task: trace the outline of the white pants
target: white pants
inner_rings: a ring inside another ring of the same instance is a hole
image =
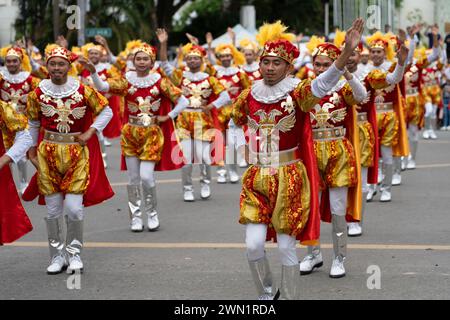
[[[210,142],[198,140],[186,140],[181,140],[181,145],[185,160],[187,165],[193,164],[198,161],[211,166],[212,161],[211,160],[211,146]]]
[[[392,147],[385,146],[381,146],[382,158],[383,164],[388,165],[393,165],[393,156]]]
[[[408,132],[410,141],[416,142],[419,141],[420,138],[419,129],[416,125],[412,124],[410,124],[408,128]]]
[[[432,102],[427,102],[425,105],[425,118],[436,119],[437,117],[437,105],[430,103]]]
[[[361,169],[362,187],[362,193],[368,193],[369,191],[368,176],[368,172],[369,168],[363,167]],[[364,199],[363,199],[364,201],[366,200]]]
[[[58,218],[64,214],[64,208],[70,220],[75,221],[83,221],[84,217],[83,195],[73,194],[67,194],[64,200],[63,194],[59,193],[45,197],[46,205],[49,219],[54,219]]]
[[[148,188],[153,188],[156,184],[154,176],[154,172],[156,164],[155,162],[147,161],[142,161],[135,157],[126,157],[127,171],[129,179],[129,185],[140,185],[141,183]]]
[[[265,257],[265,246],[268,226],[264,224],[248,224],[246,227],[246,236],[247,256],[249,261],[257,261]],[[285,234],[277,234],[278,247],[281,259],[282,265],[287,266],[293,266],[298,265],[298,259],[296,251],[296,238]]]
[[[333,215],[342,216],[346,216],[347,208],[348,188],[344,187],[342,188],[333,188],[329,189],[330,204],[331,212]]]

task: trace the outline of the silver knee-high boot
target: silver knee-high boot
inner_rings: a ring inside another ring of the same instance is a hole
[[[393,165],[391,164],[384,164],[384,179],[382,183],[381,190],[382,194],[380,198],[381,203],[382,202],[390,202],[392,198],[391,193],[392,187],[393,169]]]
[[[201,182],[200,180],[201,188],[201,198],[204,200],[209,199],[211,196],[211,191],[210,187],[211,181],[211,166],[207,164],[202,164],[200,165],[201,175]]]
[[[279,294],[273,286],[273,280],[272,275],[267,257],[261,259],[256,261],[248,261],[250,269],[256,288],[258,296],[258,300],[275,300],[279,298]]]
[[[341,278],[345,276],[345,270],[344,263],[347,253],[347,224],[345,216],[332,215],[332,234],[333,244],[334,258],[330,273],[330,278]]]
[[[49,266],[47,269],[47,274],[52,275],[60,274],[67,268],[68,264],[64,249],[63,226],[63,216],[53,219],[45,218],[47,228],[50,257],[51,261]]]
[[[81,273],[84,271],[84,267],[83,263],[81,259],[81,255],[83,247],[83,220],[72,220],[68,217],[66,217],[67,223],[66,253],[69,261],[69,266],[66,273],[70,274],[77,273],[77,272]]]
[[[194,191],[193,187],[192,178],[193,165],[191,164],[186,164],[182,169],[182,181],[184,197],[184,201],[187,202],[191,202],[195,201],[194,195]]]
[[[156,191],[156,187],[147,187],[144,183],[143,187],[144,205],[144,210],[147,215],[148,219],[148,227],[149,231],[153,232],[158,230],[160,226],[160,224],[157,212],[157,204]]]
[[[291,266],[282,266],[281,284],[280,289],[280,300],[298,300],[300,291],[299,286],[300,282],[299,264]]]
[[[141,193],[141,189],[140,185],[127,185],[128,197],[128,206],[130,218],[131,231],[136,232],[143,232],[143,223],[141,207],[142,201]]]

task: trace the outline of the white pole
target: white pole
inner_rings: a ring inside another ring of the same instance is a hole
[[[83,46],[86,42],[85,35],[85,31],[86,11],[86,0],[77,0],[77,5],[79,6],[80,10],[80,15],[79,19],[80,23],[80,27],[78,31],[78,46]]]

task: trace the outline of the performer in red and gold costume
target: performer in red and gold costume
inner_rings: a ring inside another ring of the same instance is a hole
[[[300,239],[306,244],[316,243],[319,237],[320,222],[318,198],[319,189],[319,180],[313,142],[313,135],[309,113],[332,88],[337,84],[343,73],[347,59],[360,41],[364,22],[358,19],[348,33],[346,48],[332,65],[316,79],[302,81],[288,76],[293,70],[292,62],[300,55],[297,47],[276,32],[267,33],[281,40],[272,39],[265,44],[261,59],[261,70],[264,80],[256,81],[250,89],[244,90],[234,106],[233,119],[237,125],[248,125],[250,133],[249,142],[249,161],[252,165],[243,176],[243,188],[240,201],[240,223],[246,225],[246,234],[247,254],[250,268],[260,299],[273,299],[277,297],[264,247],[268,231],[271,237],[276,233],[282,261],[281,299],[299,299],[299,266],[296,250],[296,239]]]
[[[409,155],[409,147],[408,143],[406,118],[403,98],[399,85],[394,82],[387,87],[382,89],[378,89],[373,92],[373,97],[377,113],[378,133],[381,152],[381,156],[383,163],[383,180],[381,183],[381,202],[390,202],[392,199],[391,189],[393,184],[401,183],[401,176],[394,177],[394,157],[398,158]],[[384,35],[378,32],[366,39],[370,48],[371,58],[373,64],[369,70],[381,74],[394,71],[399,63],[394,63],[395,53],[392,42],[391,35]],[[375,184],[371,184],[369,190],[367,197],[367,201],[372,201],[377,189]],[[379,82],[385,83],[386,79],[381,76]],[[402,78],[406,66],[402,67]],[[408,49],[402,45],[403,51]],[[377,73],[374,73],[375,79],[377,78]]]
[[[340,278],[346,276],[344,264],[347,254],[347,225],[346,217],[352,221],[360,221],[362,202],[361,191],[360,150],[359,132],[357,124],[357,116],[356,105],[367,98],[367,90],[359,79],[346,70],[343,77],[314,107],[310,112],[312,124],[315,150],[321,181],[321,212],[322,220],[332,224],[332,235],[334,256],[330,272],[330,278]],[[336,60],[340,56],[341,50],[332,43],[319,43],[312,53],[314,72],[318,77],[329,68]],[[314,269],[323,265],[322,256],[320,246],[309,246],[307,255],[300,264],[300,271],[302,275],[310,274]],[[346,36],[344,33],[340,45],[345,51],[344,41]],[[355,50],[360,50],[360,43],[358,46]]]
[[[362,226],[367,195],[369,191],[369,184],[377,184],[378,180],[379,145],[377,115],[374,103],[375,91],[385,88],[398,83],[402,80],[407,53],[404,46],[402,49],[402,54],[398,56],[399,60],[395,70],[391,73],[378,70],[369,71],[367,68],[359,68],[362,57],[363,47],[361,43],[347,63],[347,70],[355,76],[360,82],[364,84],[368,93],[367,98],[357,106],[358,114],[357,116],[360,141],[360,153],[361,175],[362,179],[361,186],[362,191],[361,198],[362,207],[360,223],[354,222],[349,223],[348,235],[353,237],[362,235]],[[335,40],[336,44],[340,45],[339,38],[345,38],[337,31]]]
[[[173,83],[182,89],[183,94],[189,101],[189,107],[178,116],[176,125],[186,163],[182,170],[182,180],[184,195],[184,201],[189,202],[195,201],[192,180],[193,161],[195,157],[201,164],[201,198],[205,200],[211,197],[210,185],[211,181],[211,164],[218,164],[223,161],[223,140],[218,121],[218,113],[220,108],[230,104],[231,100],[228,93],[220,82],[214,77],[202,71],[206,54],[205,48],[190,44],[184,47],[184,56],[188,70],[176,69],[167,62],[167,35],[164,31],[164,37],[161,33],[158,38],[161,44],[160,58],[162,62],[161,66],[166,74],[170,76]]]
[[[406,88],[406,93],[407,115],[410,154],[406,161],[406,168],[411,170],[416,168],[416,158],[418,147],[420,131],[424,128],[425,122],[425,114],[426,110],[423,83],[423,72],[428,66],[439,58],[439,45],[437,39],[437,30],[434,31],[435,43],[432,54],[428,55],[426,54],[425,49],[416,49],[416,40],[413,36],[420,30],[420,26],[415,26],[410,29],[410,58],[405,73],[404,80]]]
[[[241,64],[241,69],[245,72],[250,80],[251,81],[261,80],[262,76],[260,71],[260,67],[258,59],[259,55],[260,49],[258,44],[248,39],[242,39],[239,44],[241,51],[245,57],[245,64]]]
[[[235,101],[242,91],[250,87],[251,82],[246,72],[242,71],[238,66],[243,64],[245,61],[243,54],[236,49],[232,44],[224,44],[219,46],[214,50],[219,64],[214,66],[212,74],[226,89],[232,101]],[[230,104],[219,109],[218,118],[226,140],[226,166],[220,166],[217,171],[218,175],[218,183],[223,184],[227,183],[227,175],[231,183],[237,183],[240,178],[237,171],[237,160],[238,162],[236,140],[244,135],[242,128],[237,128],[231,118],[231,114],[233,107],[231,102]]]
[[[7,68],[0,73],[0,89],[1,93],[0,100],[10,104],[20,113],[24,113],[27,101],[28,93],[34,90],[38,85],[40,80],[30,75],[31,67],[30,61],[25,51],[19,47],[14,46],[3,48],[1,55],[4,59]],[[22,194],[28,185],[27,164],[27,160],[24,156],[17,164],[19,175],[19,189]],[[11,132],[8,132],[5,126],[3,130],[4,145],[7,151],[12,145],[15,138],[15,134]]]
[[[47,57],[47,68],[51,79],[41,81],[38,88],[29,94],[26,112],[29,121],[33,144],[28,155],[38,168],[37,176],[33,178],[23,196],[24,200],[32,201],[39,193],[41,204],[45,203],[48,211],[47,224],[51,262],[47,270],[48,274],[58,274],[68,267],[68,273],[80,272],[84,269],[82,261],[84,206],[92,206],[111,198],[114,194],[107,179],[96,134],[104,129],[113,115],[107,100],[91,87],[82,85],[77,79],[68,76],[71,65],[78,57],[65,48],[57,47],[51,51]],[[62,233],[63,213],[67,213],[67,234],[65,238]]]
[[[28,121],[24,114],[18,112],[16,107],[13,102],[6,103],[0,100],[0,127],[2,131],[2,136],[0,136],[0,211],[0,245],[11,243],[19,239],[34,229],[20,201],[9,166],[11,162],[17,163],[26,156],[26,153],[32,144],[32,140],[27,128]],[[13,144],[9,146],[9,150],[7,152],[4,145],[4,132],[10,134],[14,134],[15,138]]]
[[[174,127],[173,119],[188,106],[189,102],[182,94],[181,90],[173,85],[171,81],[157,72],[151,72],[156,58],[156,49],[144,43],[134,51],[134,71],[127,72],[124,80],[119,87],[116,81],[104,80],[97,75],[93,65],[82,61],[86,69],[93,73],[92,76],[95,87],[101,91],[125,96],[125,109],[124,118],[126,122],[122,130],[122,153],[125,158],[126,167],[129,176],[128,195],[128,204],[131,222],[131,231],[136,232],[142,232],[144,228],[141,207],[142,200],[141,191],[141,182],[143,193],[143,205],[144,211],[148,218],[148,231],[157,231],[160,225],[157,210],[156,184],[153,171],[164,171],[180,169],[183,165],[183,157],[177,154],[175,150],[180,150]],[[172,104],[177,106],[172,110]]]
[[[437,120],[438,108],[441,108],[443,103],[442,98],[442,92],[440,84],[441,74],[443,69],[447,63],[447,59],[443,59],[442,53],[440,59],[438,57],[438,61],[432,62],[429,65],[422,69],[422,92],[425,104],[424,127],[423,138],[436,140],[437,136],[435,132],[437,125]],[[433,27],[432,31],[434,38],[434,50],[439,50],[439,42],[436,38],[439,31],[437,27]]]
[[[95,66],[96,72],[101,80],[108,80],[110,82],[120,82],[122,79],[120,71],[109,63],[102,63],[101,60],[103,53],[104,47],[100,45],[96,45],[92,43],[89,43],[82,47],[83,56],[91,62]],[[103,132],[105,146],[109,146],[111,144],[107,139],[119,138],[121,134],[122,122],[120,116],[122,98],[116,95],[104,92],[99,92],[108,99],[109,105],[113,112],[113,117]],[[80,74],[81,80],[85,85],[94,86],[92,79],[91,74],[88,70],[81,68]],[[122,85],[119,83],[116,86]]]

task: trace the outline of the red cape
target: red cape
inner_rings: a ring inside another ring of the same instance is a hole
[[[162,130],[164,137],[164,144],[161,161],[158,162],[155,168],[155,171],[169,171],[178,170],[183,167],[185,162],[183,156],[182,150],[177,137],[173,120],[169,119],[169,120],[159,125]],[[159,111],[159,115],[164,116],[168,114],[171,110],[171,104],[169,100],[163,97]],[[122,154],[121,169],[124,171],[128,170],[125,162],[125,158]],[[124,119],[124,124],[129,122],[129,118],[128,112],[125,112]],[[172,160],[172,156],[176,160],[174,161]]]
[[[357,114],[355,106],[351,107],[346,120],[345,126],[347,130],[346,137],[353,146],[356,154],[355,163],[357,179],[357,185],[353,187],[348,187],[347,204],[347,209],[346,218],[347,222],[359,222],[361,218],[362,202],[362,193],[361,168],[359,152],[360,152],[359,130],[356,118]],[[323,190],[320,202],[321,219],[325,222],[332,223],[332,215],[331,210],[329,188]]]
[[[0,246],[4,244],[14,242],[33,230],[33,227],[21,203],[9,166],[7,164],[0,172],[0,231]],[[3,141],[0,134],[0,156],[2,156],[5,152]]]
[[[87,146],[89,150],[89,159],[90,171],[89,184],[86,192],[84,195],[84,199],[83,203],[85,207],[93,206],[101,203],[113,197],[114,193],[105,172],[100,146],[97,136],[95,134],[88,142]],[[45,205],[45,201],[44,197],[40,195],[37,182],[37,174],[35,174],[31,180],[28,187],[22,197],[24,201],[30,202],[35,200],[39,195],[39,205]],[[84,132],[89,129],[93,122],[92,112],[86,113],[86,118]],[[39,145],[43,139],[43,132],[41,129],[39,140]]]
[[[113,113],[113,117],[104,130],[103,133],[104,136],[109,139],[112,139],[120,137],[121,133],[122,123],[120,117],[120,111],[121,101],[122,97],[116,96],[114,95],[109,98],[108,99],[110,108],[112,109]]]

